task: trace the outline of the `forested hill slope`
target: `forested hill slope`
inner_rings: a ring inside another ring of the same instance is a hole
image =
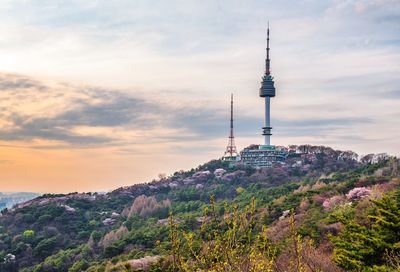
[[[261,264],[265,263],[274,271],[285,271],[294,264],[293,270],[312,271],[373,271],[391,271],[400,260],[400,228],[399,159],[383,154],[360,157],[351,151],[342,152],[324,146],[290,146],[291,152],[285,165],[277,165],[271,168],[259,170],[238,166],[229,168],[227,164],[218,160],[212,161],[189,171],[180,171],[159,180],[117,189],[107,194],[85,193],[74,193],[63,195],[45,195],[3,211],[0,217],[0,271],[133,271],[147,269],[154,271],[195,271],[199,269],[218,271],[219,264],[228,262],[232,271],[267,271]],[[256,236],[238,240],[234,243],[223,241],[232,234],[230,218],[238,214],[238,238],[243,230]],[[259,251],[260,239],[265,230],[270,252]],[[240,248],[243,257],[240,268],[234,262],[235,256]],[[209,245],[218,245],[224,256],[212,256],[213,248]],[[260,269],[248,270],[257,263]],[[253,206],[250,213],[248,207],[252,202]],[[194,244],[193,249],[183,248]],[[227,245],[236,245],[234,250]]]

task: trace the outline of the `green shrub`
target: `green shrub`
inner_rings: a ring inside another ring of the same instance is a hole
[[[74,263],[68,270],[68,272],[77,272],[86,271],[90,266],[89,262],[83,259]]]
[[[369,217],[370,225],[366,226],[358,224],[346,217],[339,218],[346,227],[337,237],[332,237],[331,239],[335,246],[334,253],[334,259],[338,265],[347,270],[352,271],[368,271],[376,266],[386,266],[387,261],[386,256],[387,253],[394,254],[400,254],[400,192],[395,193],[397,194],[384,196],[382,199],[373,201],[376,207],[374,214]],[[391,269],[388,265],[386,268],[388,272]]]
[[[44,257],[50,255],[50,254],[56,245],[57,243],[57,238],[55,237],[50,237],[52,238],[41,240],[38,244],[34,249],[35,256],[36,255]]]

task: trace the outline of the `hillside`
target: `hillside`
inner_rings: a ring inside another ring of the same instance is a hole
[[[354,152],[334,150],[326,146],[290,146],[290,154],[285,165],[259,170],[239,166],[229,167],[227,163],[215,160],[188,171],[180,171],[159,180],[117,189],[107,194],[77,193],[54,195],[44,195],[3,211],[0,217],[0,260],[4,260],[0,265],[0,271],[137,271],[149,269],[153,271],[185,271],[182,262],[188,267],[210,271],[234,271],[238,269],[218,270],[216,263],[225,260],[221,256],[208,263],[200,263],[195,254],[203,254],[207,260],[206,248],[218,244],[231,229],[229,218],[237,214],[245,229],[255,234],[262,234],[265,228],[266,240],[275,254],[269,256],[272,271],[285,271],[297,260],[297,266],[293,271],[322,271],[386,271],[395,270],[400,261],[400,211],[399,174],[400,162],[397,158],[382,154],[359,157]],[[240,245],[252,251],[260,240],[250,237]],[[182,250],[188,242],[187,233],[192,233],[194,241],[193,254]],[[171,257],[179,253],[181,265],[174,269]],[[221,236],[205,235],[212,233],[217,229]],[[268,258],[260,255],[254,264]],[[246,213],[252,202],[254,206],[250,214]],[[227,257],[236,255],[239,246]],[[180,247],[176,248],[176,241],[180,241]],[[267,271],[263,270],[246,270],[242,271]]]

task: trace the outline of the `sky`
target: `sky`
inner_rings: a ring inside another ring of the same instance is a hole
[[[0,0],[0,191],[69,192],[107,191],[122,186],[151,181],[160,175],[191,168],[222,156],[229,136],[229,98],[233,91],[235,102],[235,140],[239,150],[249,145],[262,143],[263,102],[258,93],[264,69],[267,21],[270,21],[271,63],[277,94],[271,101],[272,143],[278,145],[301,144],[324,145],[343,150],[352,150],[360,154],[388,152],[400,156],[400,2],[396,0],[325,0],[274,1],[256,0],[216,0],[92,1]]]

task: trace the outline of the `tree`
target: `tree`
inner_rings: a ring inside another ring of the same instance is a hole
[[[50,254],[54,248],[57,242],[57,241],[56,237],[50,237],[52,238],[41,240],[38,244],[34,249],[34,252],[36,255],[44,257],[50,255]]]
[[[368,217],[371,226],[365,226],[358,224],[352,220],[341,220],[345,226],[344,230],[336,237],[332,237],[331,239],[335,246],[334,253],[334,260],[339,266],[347,270],[354,271],[368,271],[368,269],[376,269],[381,268],[385,271],[390,271],[390,267],[387,263],[387,253],[395,255],[400,253],[400,211],[399,206],[400,193],[398,192],[394,195],[386,195],[381,199],[372,201],[376,208],[374,214]]]
[[[90,265],[86,260],[82,259],[73,264],[71,268],[69,268],[68,272],[77,272],[84,271],[90,267]]]
[[[239,271],[246,272],[250,271],[257,272],[272,271],[276,250],[267,238],[266,231],[266,227],[256,228],[256,222],[255,218],[256,212],[254,198],[250,205],[241,212],[236,205],[229,207],[225,204],[225,213],[222,218],[218,217],[215,207],[213,197],[211,197],[211,203],[210,212],[207,208],[203,214],[210,219],[201,226],[199,233],[187,232],[180,232],[178,226],[170,216],[170,240],[172,247],[171,253],[172,257],[167,269],[164,267],[162,271],[180,271],[184,272],[195,271]]]
[[[23,240],[28,243],[32,242],[35,235],[35,232],[32,230],[25,230],[22,235],[23,236]]]

